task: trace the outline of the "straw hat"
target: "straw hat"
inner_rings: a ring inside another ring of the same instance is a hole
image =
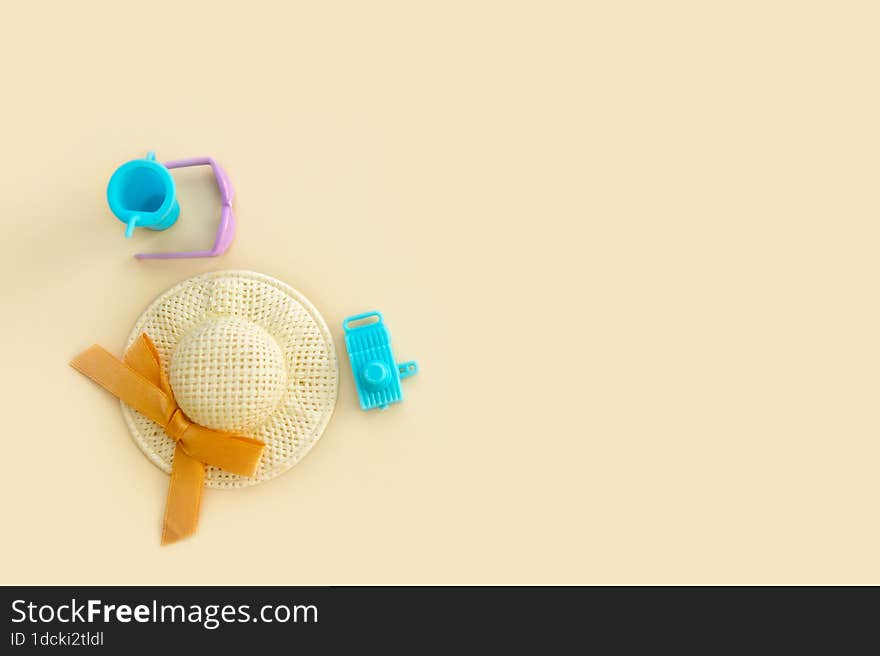
[[[293,467],[320,438],[333,412],[338,390],[338,364],[332,336],[322,317],[306,298],[288,285],[266,275],[247,271],[219,271],[189,278],[163,293],[145,310],[130,333],[128,347],[144,332],[153,340],[181,411],[199,425],[258,439],[266,444],[255,477],[245,477],[208,466],[204,484],[213,488],[245,487],[271,479]],[[122,402],[123,412],[135,442],[150,460],[169,474],[176,445],[160,426]]]

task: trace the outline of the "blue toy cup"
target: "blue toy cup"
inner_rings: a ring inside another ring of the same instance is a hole
[[[154,230],[164,230],[176,223],[180,210],[176,195],[174,181],[168,169],[156,161],[154,152],[149,152],[145,158],[132,160],[120,166],[111,177],[107,189],[107,199],[111,210],[118,219],[126,224],[125,236],[130,238],[135,227],[144,227]]]

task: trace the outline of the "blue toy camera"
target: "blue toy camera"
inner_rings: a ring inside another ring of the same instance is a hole
[[[349,356],[362,410],[366,410],[376,407],[384,408],[403,399],[400,380],[418,373],[418,364],[414,361],[396,363],[390,345],[390,337],[383,320],[381,313],[374,311],[347,317],[343,323],[346,346]]]

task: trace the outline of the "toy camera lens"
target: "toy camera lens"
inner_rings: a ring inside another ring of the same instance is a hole
[[[387,366],[383,363],[378,361],[373,361],[364,366],[363,375],[364,380],[370,387],[377,388],[384,387],[390,378],[390,373]]]

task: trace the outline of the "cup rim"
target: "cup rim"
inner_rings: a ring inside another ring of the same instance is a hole
[[[147,217],[157,216],[161,218],[168,214],[174,203],[176,192],[174,180],[169,170],[159,162],[142,158],[128,161],[117,168],[109,180],[106,194],[108,203],[114,215],[123,223],[127,223],[132,214]],[[162,204],[155,210],[150,212],[122,207],[119,191],[121,184],[121,178],[133,170],[141,168],[149,169],[158,174],[163,183],[165,194]]]

